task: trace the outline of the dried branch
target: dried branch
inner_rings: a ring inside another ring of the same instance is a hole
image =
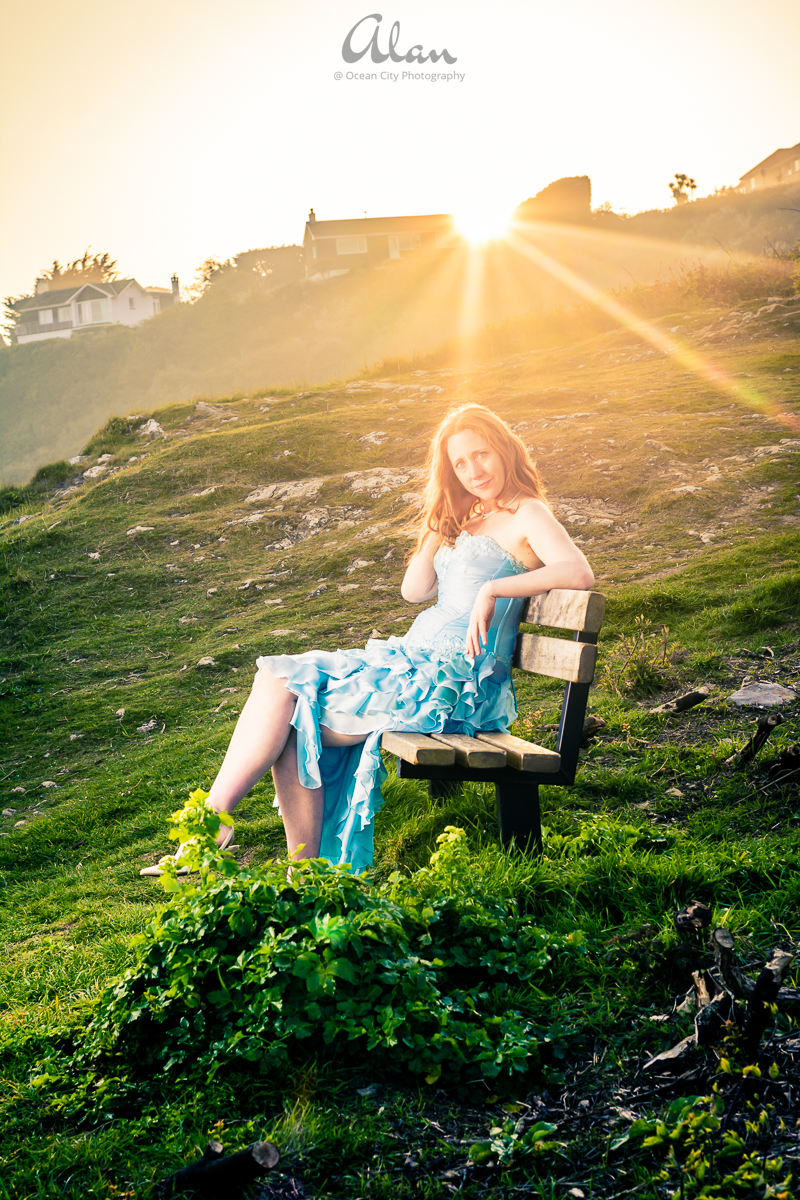
[[[243,1151],[227,1156],[223,1155],[221,1143],[211,1141],[201,1159],[179,1170],[161,1182],[159,1191],[162,1196],[175,1196],[187,1192],[191,1192],[208,1200],[236,1200],[257,1179],[275,1166],[280,1158],[278,1149],[270,1142],[259,1142]]]
[[[742,767],[752,760],[760,750],[774,729],[783,722],[783,716],[779,713],[768,713],[759,718],[756,731],[742,750],[739,751],[726,760],[724,765],[733,767],[737,769]]]
[[[736,998],[748,1001],[755,995],[757,983],[743,973],[734,952],[736,942],[728,929],[719,928],[714,930],[710,936],[710,944],[722,985]],[[800,989],[784,987],[780,985],[772,1002],[776,1003],[780,1011],[787,1013],[800,1013]],[[768,966],[771,972],[779,956],[786,954],[782,951],[775,950]],[[791,955],[781,976],[781,983],[792,957]],[[766,986],[766,980],[762,987]]]
[[[707,700],[710,694],[710,688],[705,686],[676,698],[650,710],[652,714],[663,713],[667,714],[683,712]]]

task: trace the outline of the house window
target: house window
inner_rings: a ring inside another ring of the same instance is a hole
[[[40,325],[49,325],[53,323],[53,309],[39,311],[38,317]]]
[[[367,252],[367,241],[366,237],[345,237],[336,239],[336,246],[337,254],[342,255],[365,253]]]
[[[160,299],[153,299],[153,309],[154,313],[160,312]]]
[[[313,246],[312,244],[312,256],[315,260],[318,256],[318,249],[315,243]]]
[[[92,300],[82,302],[78,304],[78,319],[80,324],[98,323],[108,320],[107,309],[107,302],[103,300]]]
[[[751,185],[751,189],[754,189],[756,185],[756,181],[755,177],[751,177],[750,183]]]
[[[800,171],[800,159],[796,159],[794,162],[794,170],[796,171]]]
[[[135,298],[133,297],[129,297],[129,308],[130,310],[134,310],[136,306],[135,303]]]
[[[70,322],[72,319],[72,314],[70,306],[59,307],[57,311],[57,320],[60,322]]]
[[[404,233],[389,236],[389,247],[390,257],[395,258],[399,257],[401,252],[406,251],[410,251],[419,248],[420,242],[420,235],[416,233]]]

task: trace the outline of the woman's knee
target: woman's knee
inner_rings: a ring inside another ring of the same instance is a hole
[[[260,668],[255,675],[252,686],[251,693],[262,697],[270,697],[276,700],[291,700],[293,706],[297,698],[286,688],[287,680],[273,675],[268,669]]]

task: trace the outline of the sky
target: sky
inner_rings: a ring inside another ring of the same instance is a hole
[[[0,71],[6,100],[0,130],[0,297],[30,294],[36,276],[53,261],[78,258],[87,247],[117,259],[121,276],[165,287],[174,272],[188,285],[202,259],[301,240],[309,207],[322,219],[443,212],[501,217],[557,177],[589,174],[595,207],[607,201],[619,212],[672,206],[667,183],[677,171],[695,177],[698,197],[730,184],[774,150],[800,142],[800,76],[796,62],[800,17],[799,0],[444,0],[225,0],[37,0],[35,6],[0,0]],[[343,45],[350,30],[354,50],[364,49],[376,29],[379,54],[385,54],[396,21],[395,54],[446,49],[455,62],[402,63],[343,60]]]

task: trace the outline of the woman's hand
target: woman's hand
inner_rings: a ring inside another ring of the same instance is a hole
[[[496,597],[492,594],[490,584],[486,583],[480,589],[474,603],[465,640],[465,648],[467,656],[475,658],[483,653],[488,644],[488,634],[494,614],[496,605]]]

